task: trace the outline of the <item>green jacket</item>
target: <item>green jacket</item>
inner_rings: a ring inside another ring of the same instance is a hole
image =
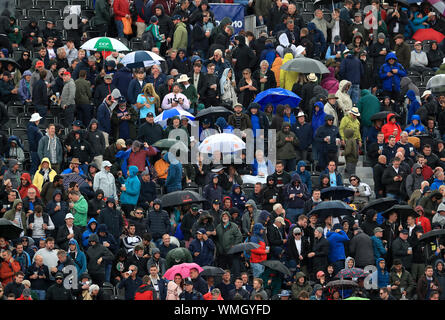
[[[242,242],[242,235],[237,225],[233,222],[229,222],[228,226],[224,228],[222,221],[221,223],[217,225],[216,230],[216,246],[218,254],[227,254],[227,251],[233,246]]]
[[[360,117],[362,126],[366,126],[371,127],[372,123],[370,119],[372,115],[376,114],[376,113],[380,112],[380,103],[377,97],[371,94],[370,90],[362,89],[360,99],[358,102],[357,106],[361,115]]]
[[[74,224],[75,226],[86,227],[87,225],[88,202],[85,199],[82,195],[81,195],[78,201],[74,203],[74,208],[73,206],[72,212],[74,216]]]
[[[354,131],[353,138],[359,141],[361,141],[360,127],[360,123],[358,119],[352,119],[352,118],[349,113],[343,117],[340,123],[339,130],[342,140],[345,140],[345,129],[349,128],[353,130]]]
[[[445,63],[444,63],[442,64],[441,64],[439,68],[436,72],[435,74],[437,75],[440,74],[445,74]]]
[[[22,200],[18,199],[15,199],[13,203],[12,209],[6,211],[3,217],[4,218],[11,221],[14,221],[15,217],[16,207],[19,203],[22,203]],[[27,226],[27,219],[26,214],[22,209],[21,214],[22,226],[21,226],[26,232]]]
[[[111,21],[111,9],[109,4],[107,0],[97,0],[95,4],[94,21],[93,19],[94,25],[95,26],[97,26],[105,24],[109,24]]]
[[[298,272],[295,277],[296,279],[295,283],[293,283],[291,288],[292,292],[292,298],[296,300],[297,300],[299,295],[302,291],[306,291],[309,295],[311,295],[313,290],[312,289],[311,285],[306,281],[306,277],[304,273],[302,272]],[[304,277],[305,279],[305,281],[303,285],[298,284],[298,280],[300,277]]]
[[[181,48],[183,49],[187,49],[188,39],[188,35],[187,31],[186,26],[183,22],[179,22],[175,27],[175,30],[173,36],[173,43],[172,48],[177,50]]]
[[[189,100],[191,108],[192,107],[194,107],[198,101],[198,97],[197,90],[194,85],[190,84],[187,89],[182,83],[180,85],[182,92],[187,98]]]
[[[75,82],[76,90],[75,96],[75,100],[76,104],[90,104],[90,101],[92,96],[91,89],[91,85],[89,81],[85,79],[81,78],[78,78]]]
[[[344,154],[346,162],[347,163],[357,163],[358,161],[359,154],[358,153],[357,143],[355,139],[353,139],[353,135],[354,133],[352,129],[346,129],[345,132],[345,138],[346,136],[345,143],[345,147]]]
[[[296,149],[299,145],[299,141],[295,134],[291,131],[287,132],[286,134],[283,130],[286,123],[284,123],[281,130],[277,133],[276,137],[277,159],[281,160],[285,160],[295,158],[297,157]],[[291,137],[294,139],[291,141],[286,141],[285,138],[287,137]]]

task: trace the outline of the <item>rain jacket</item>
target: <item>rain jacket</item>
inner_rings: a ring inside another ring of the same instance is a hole
[[[349,114],[344,116],[340,123],[339,128],[339,133],[343,140],[345,140],[345,133],[346,129],[350,129],[353,130],[353,139],[360,141],[363,139],[361,139],[360,128],[360,123],[358,119],[353,119],[351,115]]]
[[[346,256],[345,257],[345,252],[344,243],[350,240],[349,238],[343,230],[339,231],[341,232],[337,232],[329,231],[326,236],[326,237],[329,242],[330,246],[329,247],[329,257],[328,255],[329,262],[334,262],[340,260],[345,260]]]
[[[307,201],[310,197],[310,195],[305,184],[302,183],[300,176],[296,173],[297,174],[292,175],[292,179],[290,183],[286,185],[283,190],[283,198],[286,199],[286,208],[299,209],[304,208],[305,201]],[[290,200],[290,195],[296,195]],[[298,194],[302,194],[302,197],[297,196]],[[299,184],[297,187],[297,181]]]
[[[74,216],[74,225],[81,227],[85,227],[87,226],[87,222],[88,204],[86,200],[81,194],[78,201],[74,203],[74,207],[71,210]]]
[[[51,164],[49,159],[47,158],[43,158],[38,168],[38,169],[34,175],[33,182],[32,182],[41,192],[44,182],[44,172],[42,169],[42,163],[44,162],[48,162],[49,164],[49,171],[48,176],[49,182],[52,182],[54,178],[57,175],[56,171],[51,168]]]
[[[200,241],[196,238],[192,240],[189,246],[189,249],[193,257],[194,262],[201,266],[210,266],[213,264],[214,258],[215,245],[212,239],[208,238],[206,241],[202,240],[202,246]],[[199,251],[199,255],[195,256],[194,254]]]
[[[297,154],[296,149],[299,143],[299,141],[295,134],[290,130],[290,124],[284,121],[281,130],[277,133],[276,138],[277,155],[277,159],[281,159],[280,160],[296,158]],[[286,141],[285,138],[288,137],[293,137],[293,141]],[[289,127],[289,132],[285,134],[284,129],[285,127]]]
[[[380,102],[378,98],[374,95],[372,95],[370,91],[366,89],[362,89],[360,99],[357,104],[357,108],[358,108],[360,113],[361,125],[364,126],[370,127],[373,125],[370,119],[372,115],[376,114],[376,113],[380,112]]]
[[[336,94],[336,93],[338,90],[339,86],[339,82],[335,77],[335,69],[332,67],[328,67],[328,69],[330,72],[330,73],[324,76],[321,82],[321,86],[328,91],[329,94]]]
[[[390,135],[393,135],[394,130],[397,129],[397,132],[396,141],[399,141],[400,139],[400,134],[402,131],[400,126],[397,122],[393,124],[393,123],[390,122],[391,117],[395,116],[395,114],[393,113],[389,113],[387,116],[387,122],[386,124],[382,126],[381,131],[384,135],[386,144],[388,141],[388,139]]]
[[[165,182],[165,186],[167,191],[167,193],[175,191],[182,190],[182,164],[178,161],[174,155],[169,152],[164,155],[164,160],[168,162],[169,164],[167,178]]]
[[[317,129],[325,124],[325,119],[324,104],[321,102],[316,102],[314,106],[314,110],[311,123],[313,136],[315,139],[315,136]],[[320,107],[318,112],[315,111],[315,105]]]
[[[15,217],[16,207],[19,203],[22,203],[22,200],[18,199],[17,199],[15,200],[14,201],[12,207],[10,210],[6,211],[3,217],[4,218],[11,221],[14,221]],[[27,228],[27,220],[25,211],[22,209],[21,214],[21,218],[22,226],[21,226],[25,231]]]
[[[130,166],[129,169],[129,176],[125,181],[125,185],[126,191],[123,191],[121,195],[120,200],[122,204],[126,204],[137,205],[140,190],[141,184],[140,180],[137,176],[138,171],[138,167],[134,166]]]
[[[98,224],[96,220],[97,219],[91,218],[88,222],[87,229],[83,232],[82,237],[82,244],[84,248],[88,248],[89,244],[88,243],[89,236],[94,233],[95,235],[97,232],[97,230]],[[94,231],[91,229],[91,225],[92,223],[96,223],[96,228]]]
[[[424,126],[422,125],[420,116],[416,114],[413,114],[411,117],[411,124],[403,130],[409,133],[414,130],[415,131],[419,131],[425,133],[426,133],[426,130]],[[415,125],[413,124],[412,120],[417,120],[419,124]]]
[[[337,93],[336,91],[337,102],[339,107],[343,112],[345,115],[352,109],[353,105],[352,101],[348,93],[344,92],[344,88],[348,83],[351,84],[348,80],[341,80],[339,84],[339,87]]]
[[[312,183],[311,176],[310,172],[306,170],[303,172],[300,171],[300,168],[306,166],[306,162],[303,160],[302,160],[297,163],[297,167],[296,174],[297,172],[301,180],[301,182],[305,184],[310,195],[311,193],[312,195]]]
[[[256,249],[252,249],[251,251],[250,260],[251,263],[258,263],[267,260],[266,246],[265,241],[263,235],[259,232],[263,229],[263,225],[259,223],[256,223],[253,228],[253,235],[250,237],[249,241],[260,245],[260,247]]]
[[[101,171],[97,172],[95,176],[94,177],[93,188],[95,192],[99,189],[103,190],[104,196],[105,198],[112,197],[116,199],[117,199],[117,193],[114,175],[110,172],[106,172],[105,165],[109,165],[112,164],[106,161],[103,161]]]
[[[280,72],[279,79],[279,83],[280,87],[291,91],[293,86],[296,81],[297,83],[298,76],[298,72],[281,70]],[[288,61],[293,59],[293,57],[292,53],[286,53],[283,58],[282,65],[283,65]]]
[[[87,264],[86,256],[84,252],[80,249],[78,242],[74,239],[71,240],[75,242],[76,247],[76,251],[74,252],[70,251],[70,249],[68,249],[68,255],[70,256],[76,267],[78,276],[79,275],[81,275],[86,272]]]
[[[20,185],[19,189],[18,187],[18,191],[19,193],[21,198],[24,199],[26,196],[27,198],[28,191],[31,187],[32,188],[36,190],[36,197],[39,198],[40,198],[40,193],[39,188],[32,184],[31,178],[29,173],[26,172],[21,175],[21,179],[26,179],[28,185],[24,187],[25,186]]]
[[[407,106],[408,112],[407,117],[408,121],[412,121],[413,114],[414,116],[420,107],[420,103],[417,101],[415,93],[413,90],[408,90],[406,94],[406,96],[410,101],[408,105]],[[420,117],[418,118],[419,122],[420,122]]]
[[[380,68],[379,73],[380,78],[382,81],[382,89],[385,91],[394,92],[392,91],[399,92],[400,90],[400,79],[406,76],[407,74],[403,66],[399,63],[396,54],[393,52],[391,52],[386,55],[385,62]],[[398,70],[397,74],[393,74],[393,75],[388,77],[387,73],[393,69],[397,69]],[[396,59],[394,65],[390,65],[388,61],[390,58]]]
[[[387,270],[385,269],[382,270],[379,265],[379,262],[383,260],[384,261],[386,260],[382,258],[378,258],[376,262],[377,272],[378,288],[388,287],[386,286],[390,284],[390,276]]]
[[[237,207],[242,213],[245,209],[245,205],[247,200],[247,196],[243,193],[240,185],[235,183],[232,187],[232,192],[230,195],[230,197],[232,201],[234,207]],[[240,188],[240,193],[235,193],[235,188],[238,188],[236,187]]]

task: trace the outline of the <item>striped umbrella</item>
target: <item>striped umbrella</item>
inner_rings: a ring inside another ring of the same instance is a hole
[[[199,145],[199,151],[203,153],[214,153],[215,151],[219,151],[223,153],[230,153],[238,151],[246,148],[246,145],[244,141],[236,135],[228,133],[222,133],[220,134],[215,134],[208,137]]]
[[[180,118],[183,116],[193,121],[195,118],[193,115],[186,111],[181,108],[171,108],[173,109],[166,110],[157,116],[154,120],[155,123],[159,123],[162,125],[166,125],[167,120],[175,116],[179,116]]]
[[[116,39],[107,37],[96,37],[94,38],[89,40],[82,45],[81,48],[86,50],[97,51],[130,51],[130,49],[123,44],[123,43]]]
[[[139,68],[148,67],[152,66],[156,64],[160,65],[160,61],[165,61],[165,59],[153,52],[140,50],[141,51],[136,51],[128,53],[121,61],[122,64],[130,69],[135,68]]]

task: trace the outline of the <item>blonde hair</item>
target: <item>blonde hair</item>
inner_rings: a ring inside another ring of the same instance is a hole
[[[155,101],[155,106],[158,107],[160,106],[160,99],[156,92],[154,87],[152,83],[147,83],[143,88],[143,93],[146,97],[151,96],[149,97],[154,97]]]

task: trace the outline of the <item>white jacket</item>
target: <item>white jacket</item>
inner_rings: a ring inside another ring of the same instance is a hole
[[[104,197],[107,198],[112,197],[116,200],[118,199],[117,196],[116,186],[115,183],[115,179],[112,173],[108,172],[105,170],[105,166],[111,166],[111,163],[108,161],[103,161],[102,166],[102,170],[97,173],[96,174],[94,178],[93,185],[93,190],[96,191],[100,188],[104,193]]]

